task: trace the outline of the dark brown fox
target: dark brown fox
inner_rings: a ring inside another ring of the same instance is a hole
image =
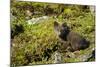
[[[68,43],[65,45],[69,45],[71,49],[70,50],[70,51],[74,51],[84,49],[88,47],[89,47],[89,41],[88,41],[77,33],[74,32],[70,30],[70,28],[66,25],[68,24],[64,23],[61,25],[56,21],[54,23],[54,29],[58,36],[62,41],[63,43],[64,41]]]

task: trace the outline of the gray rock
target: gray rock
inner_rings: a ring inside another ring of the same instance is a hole
[[[10,21],[12,22],[17,19],[16,17],[12,15],[12,12],[10,15]]]
[[[61,63],[62,62],[61,55],[59,52],[55,52],[54,57],[54,63]]]
[[[95,6],[91,5],[93,6],[90,6],[89,8],[91,12],[91,14],[93,14],[94,16],[95,12]]]
[[[91,58],[94,58],[95,56],[95,50],[93,50],[95,49],[91,50],[91,52],[87,54],[81,55],[78,57],[79,61],[83,61],[81,62],[87,61]]]
[[[27,21],[28,24],[34,24],[42,22],[45,20],[48,20],[49,17],[47,16],[41,16],[43,17],[33,18]]]

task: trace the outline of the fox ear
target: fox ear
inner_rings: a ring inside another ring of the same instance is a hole
[[[67,27],[67,23],[66,25],[65,21],[62,25],[62,27]]]
[[[60,24],[56,21],[54,21],[54,27],[58,27],[59,25]]]
[[[59,36],[60,32],[60,26],[58,22],[56,21],[54,21],[54,29],[55,31]]]

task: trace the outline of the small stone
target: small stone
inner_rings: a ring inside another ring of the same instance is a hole
[[[61,59],[61,54],[59,52],[55,52],[54,57],[54,63],[61,63],[62,62]]]

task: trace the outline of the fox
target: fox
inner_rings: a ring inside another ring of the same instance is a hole
[[[54,21],[54,30],[57,35],[60,39],[65,45],[70,46],[69,51],[73,51],[71,52],[75,51],[85,49],[89,47],[90,42],[88,41],[83,37],[79,34],[75,32],[70,30],[70,28],[65,22],[61,24],[58,23],[58,21]]]

